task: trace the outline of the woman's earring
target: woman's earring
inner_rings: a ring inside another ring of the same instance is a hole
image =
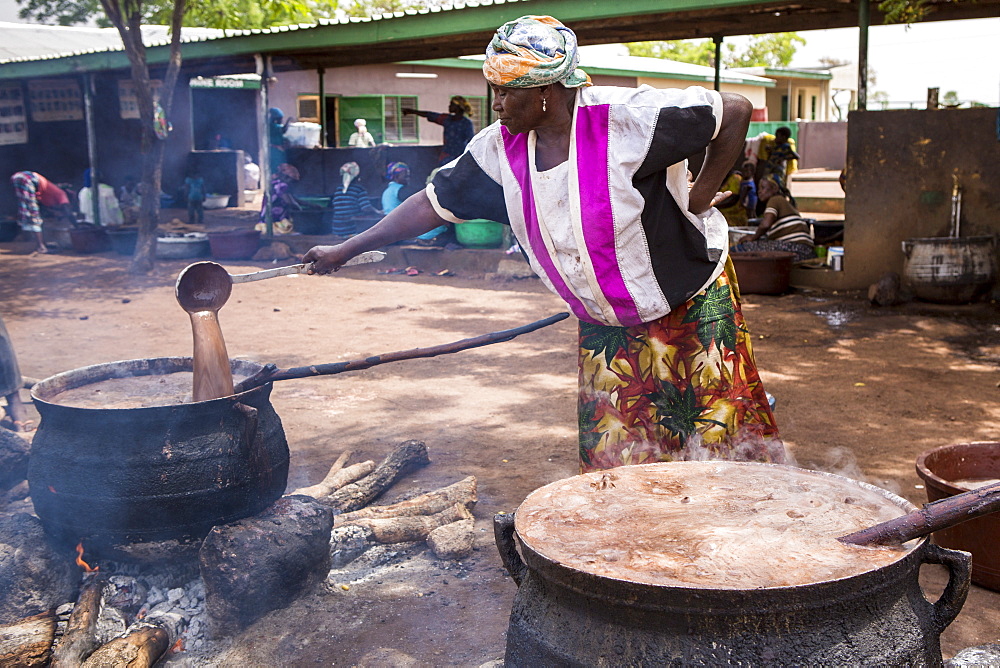
[[[542,111],[545,112],[547,111],[546,98],[543,97],[542,100]]]

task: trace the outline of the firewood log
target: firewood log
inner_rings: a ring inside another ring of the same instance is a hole
[[[304,491],[323,484],[343,468],[349,458],[353,455],[353,451],[345,451],[338,457],[320,483],[319,483],[310,487],[298,488],[290,494],[305,494],[311,496],[313,495]]]
[[[25,668],[48,665],[56,628],[56,620],[54,612],[49,612],[25,618],[13,625],[0,627],[0,666],[15,668]]]
[[[97,648],[96,627],[100,614],[104,578],[98,575],[88,575],[70,616],[64,635],[54,650],[51,668],[76,668]]]
[[[81,668],[148,668],[154,665],[168,649],[170,635],[166,629],[151,623],[140,622],[132,625],[126,634],[110,641],[95,651],[81,664]]]
[[[338,490],[370,474],[375,468],[375,463],[369,460],[364,462],[357,463],[337,471],[331,471],[322,482],[315,485],[294,490],[290,495],[306,495],[317,499],[328,496]]]
[[[443,525],[473,517],[470,511],[460,502],[443,511],[432,515],[409,517],[367,518],[353,520],[351,524],[370,530],[375,540],[381,543],[395,543],[425,540],[431,531]]]
[[[352,511],[365,506],[384,492],[402,475],[407,471],[430,464],[425,443],[418,441],[410,440],[402,443],[387,456],[370,474],[359,480],[344,487],[325,498],[317,499],[320,503],[330,506],[342,513]]]
[[[367,518],[406,517],[435,514],[445,510],[457,503],[461,503],[471,510],[477,500],[477,481],[474,475],[453,484],[395,504],[380,506],[369,506],[337,516],[335,520],[337,526],[349,523],[357,519]]]

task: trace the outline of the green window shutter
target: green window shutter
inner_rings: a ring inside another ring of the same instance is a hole
[[[377,144],[386,141],[383,119],[383,96],[338,97],[339,122],[338,133],[340,141],[340,146],[347,146],[350,137],[356,130],[354,124],[355,120],[361,118],[366,121],[368,130],[373,136]]]
[[[487,106],[487,100],[486,96],[464,96],[472,108],[472,113],[469,119],[473,122],[474,131],[478,133],[482,129],[490,124],[489,117],[489,109]]]

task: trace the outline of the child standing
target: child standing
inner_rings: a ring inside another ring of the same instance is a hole
[[[185,186],[187,199],[188,217],[188,224],[204,224],[204,208],[203,206],[205,198],[204,179],[199,175],[197,171],[192,171],[189,176],[185,179]]]

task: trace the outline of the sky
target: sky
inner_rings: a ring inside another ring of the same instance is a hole
[[[871,27],[869,31],[869,68],[875,72],[876,84],[868,92],[885,91],[891,103],[917,102],[921,104],[926,100],[928,88],[938,87],[942,98],[949,91],[955,91],[962,102],[972,100],[992,106],[1000,106],[1000,18],[912,24],[909,28],[900,25]],[[858,60],[858,28],[799,32],[808,42],[798,50],[790,66],[816,66],[824,56],[854,63]],[[0,21],[20,22],[16,0],[0,0]]]
[[[886,91],[891,102],[926,102],[927,88],[938,87],[942,98],[949,91],[955,91],[962,101],[974,100],[992,106],[1000,106],[1000,18],[915,24],[911,25],[874,26],[869,29],[868,66],[876,74],[876,85],[868,91]],[[799,33],[808,43],[798,50],[790,66],[815,66],[823,56],[857,63],[859,31],[856,27],[818,31],[804,31]]]

